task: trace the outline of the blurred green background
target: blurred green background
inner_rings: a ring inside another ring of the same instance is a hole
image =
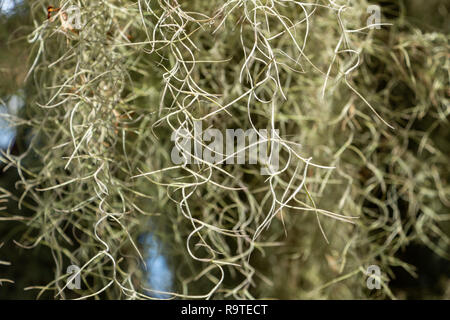
[[[33,29],[28,2],[24,1],[0,0],[1,7],[0,18],[0,96],[3,106],[0,112],[15,114],[27,106],[22,106],[21,99],[27,92],[27,88],[30,84],[24,84],[24,80],[32,61],[33,53],[26,38]],[[54,266],[50,250],[43,246],[39,245],[32,249],[19,248],[13,241],[28,231],[26,221],[3,221],[0,214],[0,261],[9,261],[0,264],[0,299],[32,299],[36,297],[35,291],[23,289],[27,287],[43,285],[53,280]],[[418,276],[414,278],[400,267],[395,270],[394,280],[390,284],[392,290],[399,298],[412,299],[450,299],[449,287],[450,263],[437,255],[422,244],[412,243],[398,253],[400,259],[417,267]],[[449,17],[449,2],[445,0],[429,0],[389,1],[372,1],[382,6],[383,14],[391,18],[401,16],[414,26],[427,33],[440,32],[448,35],[450,30]],[[11,215],[19,215],[26,218],[32,215],[33,201],[27,198],[20,210],[17,205],[17,201],[21,196],[22,192],[15,183],[19,180],[18,171],[13,167],[7,167],[0,159],[0,195],[9,194],[9,200],[0,204]],[[0,145],[2,149],[11,148],[11,154],[20,155],[26,150],[31,133],[21,127],[12,130],[3,120],[0,124]],[[448,131],[444,131],[444,136],[440,138],[449,151],[450,142]],[[40,161],[31,154],[24,161],[31,163]],[[289,298],[281,291],[279,297]],[[49,295],[43,294],[42,298],[53,298]],[[44,11],[41,20],[47,19]]]

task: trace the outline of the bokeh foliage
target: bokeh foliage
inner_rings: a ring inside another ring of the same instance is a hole
[[[394,283],[400,268],[415,277],[422,273],[402,255],[413,245],[429,248],[444,266],[449,246],[449,87],[448,32],[438,19],[424,28],[414,23],[417,6],[395,1],[382,1],[382,23],[393,23],[380,29],[366,28],[368,1],[304,1],[299,4],[292,1],[98,1],[78,1],[85,25],[79,34],[61,31],[59,22],[46,20],[46,3],[37,0],[28,5],[35,29],[29,31],[27,51],[29,63],[22,66],[20,80],[28,76],[25,88],[27,105],[17,123],[26,141],[19,151],[4,151],[2,161],[18,171],[18,183],[4,190],[12,203],[29,211],[13,213],[9,207],[1,216],[9,218],[22,214],[16,231],[4,239],[32,252],[38,248],[51,249],[53,281],[46,283],[33,279],[27,284],[38,297],[144,298],[153,295],[145,280],[143,261],[145,250],[137,239],[148,232],[156,237],[176,279],[173,289],[174,297],[331,299],[412,297]],[[280,163],[284,171],[270,176],[261,176],[259,166],[213,166],[207,163],[175,167],[170,158],[172,133],[181,127],[192,133],[194,119],[203,119],[203,128],[279,128],[283,146]],[[376,264],[383,270],[383,290],[370,292],[365,286],[367,266]],[[69,263],[82,266],[82,289],[74,292],[65,288]],[[434,284],[438,290],[427,295],[443,297],[449,281],[444,272]],[[2,94],[11,94],[15,89],[4,86],[2,78]],[[438,1],[431,7],[441,11],[447,9]]]

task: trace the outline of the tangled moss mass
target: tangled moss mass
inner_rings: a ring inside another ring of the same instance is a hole
[[[428,1],[424,10],[422,1],[269,0],[149,1],[84,0],[49,3],[41,0],[23,3],[22,25],[3,15],[2,46],[12,51],[1,52],[0,93],[4,107],[19,88],[26,105],[15,114],[4,112],[1,117],[17,128],[17,141],[1,152],[0,227],[1,297],[135,299],[182,298],[217,299],[281,298],[286,299],[359,299],[450,298],[449,237],[450,232],[449,141],[449,55],[446,1]],[[204,129],[279,130],[265,137],[268,146],[279,145],[279,167],[274,169],[264,162],[240,164],[211,163],[192,153],[195,163],[173,163],[171,154],[179,143],[176,133],[183,132],[205,150],[210,142],[195,139],[195,124],[200,121]],[[370,266],[380,269],[379,289],[370,287],[367,271]],[[79,266],[80,288],[72,288],[68,266]],[[57,18],[65,9],[68,13],[73,31]],[[47,20],[47,5],[63,8]],[[28,58],[19,62],[15,50]]]

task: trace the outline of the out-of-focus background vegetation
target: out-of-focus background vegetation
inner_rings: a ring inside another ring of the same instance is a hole
[[[439,240],[440,232],[449,237],[449,171],[450,137],[448,103],[450,92],[448,80],[449,63],[448,38],[450,30],[449,17],[450,3],[445,0],[404,0],[397,1],[381,0],[369,2],[381,6],[383,18],[393,23],[394,27],[383,27],[383,32],[366,51],[358,89],[375,105],[385,104],[389,110],[380,110],[386,120],[398,123],[403,129],[384,134],[373,134],[377,129],[363,123],[355,132],[354,145],[363,150],[368,141],[374,143],[372,151],[362,154],[343,153],[346,165],[350,166],[354,158],[365,157],[378,168],[360,165],[355,159],[353,183],[361,186],[361,195],[354,194],[354,206],[375,223],[384,208],[401,224],[407,238],[410,232],[415,235],[395,248],[389,247],[389,235],[385,239],[379,229],[367,227],[367,242],[354,250],[338,246],[340,234],[333,237],[330,245],[325,243],[320,232],[310,233],[312,222],[298,217],[286,219],[288,234],[284,246],[266,249],[264,256],[257,256],[253,262],[264,275],[253,292],[255,297],[268,297],[288,299],[303,298],[365,298],[450,299],[450,268],[448,243]],[[35,95],[41,88],[36,88],[37,81],[32,76],[25,79],[37,53],[37,48],[27,41],[36,25],[32,22],[47,19],[45,11],[31,10],[31,1],[0,0],[0,112],[4,115],[0,120],[0,147],[3,151],[0,161],[0,299],[34,299],[41,288],[55,280],[55,258],[51,243],[39,242],[26,248],[19,244],[21,239],[32,239],[40,234],[38,230],[29,227],[39,204],[30,196],[22,197],[24,190],[20,179],[29,172],[19,170],[7,160],[9,154],[18,157],[26,152],[35,135],[25,121],[14,126],[8,122],[27,117],[25,110],[37,107],[28,105],[27,95]],[[340,255],[343,249],[356,256],[363,250],[384,251],[380,262],[391,265],[386,275],[392,295],[382,295],[364,288],[364,277],[342,288],[336,278],[346,282],[345,273],[338,272],[342,262]],[[184,272],[174,267],[180,257],[169,258],[169,262],[157,257],[153,239],[142,240],[138,242],[148,249],[154,268],[147,271],[168,282],[173,281],[165,269],[171,269],[177,275]],[[442,224],[430,231],[417,229],[423,216],[442,215]],[[42,159],[32,150],[20,161],[24,168],[40,168]],[[379,174],[386,183],[373,188],[367,187]],[[397,160],[392,159],[397,151],[407,174],[400,173]],[[55,291],[44,291],[39,298],[54,298]],[[332,196],[316,203],[326,210],[327,201],[333,201]],[[332,134],[319,126],[318,135]],[[155,286],[163,287],[160,281],[149,281]],[[282,224],[273,226],[284,234]],[[166,205],[161,203],[155,205],[155,211]],[[382,205],[391,201],[397,202],[395,206]],[[420,232],[435,235],[422,238]],[[395,229],[396,225],[386,220],[386,224]],[[324,223],[324,228],[333,228],[333,224]],[[106,293],[105,298],[121,297]],[[142,75],[142,81],[149,81],[148,75]],[[428,175],[437,177],[435,181],[428,180]],[[165,246],[174,246],[168,239]],[[124,1],[124,9],[131,2]],[[332,184],[328,192],[333,195]],[[342,145],[347,140],[343,134]],[[316,291],[323,284],[325,289]],[[418,216],[407,216],[412,212]],[[351,235],[359,231],[348,231]],[[174,232],[171,225],[168,232]],[[434,79],[444,79],[438,83]]]

